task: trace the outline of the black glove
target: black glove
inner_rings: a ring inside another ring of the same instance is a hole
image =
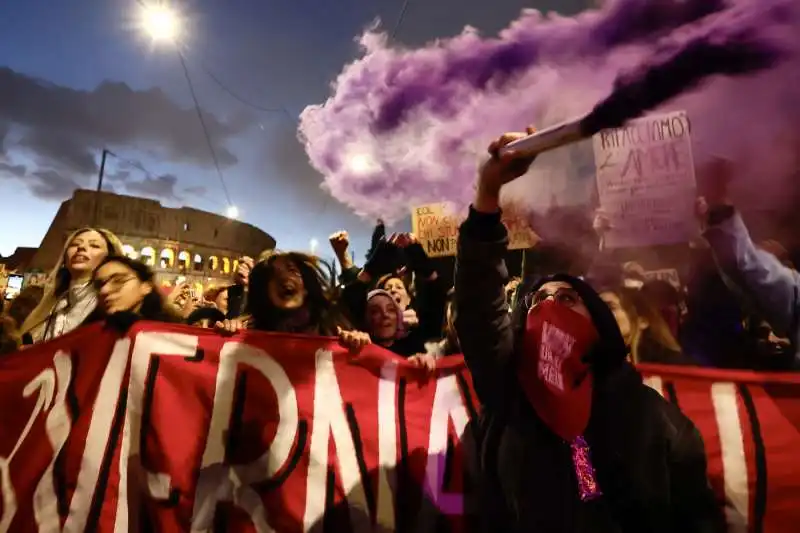
[[[386,273],[393,272],[395,268],[401,261],[401,251],[396,245],[387,241],[385,237],[378,241],[372,253],[367,260],[363,268],[365,272],[375,279]]]
[[[366,257],[368,260],[377,248],[381,240],[385,240],[386,237],[385,226],[382,220],[379,219],[377,224],[373,231],[371,238],[370,248],[367,252]]]
[[[126,334],[129,330],[141,317],[137,314],[131,311],[121,311],[119,312],[113,313],[106,318],[106,328],[117,332],[121,334]]]
[[[428,279],[433,275],[435,268],[432,260],[427,255],[423,247],[418,241],[405,248],[405,254],[410,268],[420,277],[424,280]]]

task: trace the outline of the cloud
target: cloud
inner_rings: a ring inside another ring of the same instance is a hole
[[[76,183],[89,182],[98,172],[98,156],[102,147],[135,147],[143,151],[153,151],[157,156],[172,162],[207,165],[214,163],[194,108],[180,106],[159,89],[135,90],[124,83],[104,81],[91,91],[78,90],[33,78],[6,67],[0,67],[0,158],[17,147],[28,151],[38,165],[39,181],[26,182],[34,194],[52,199],[57,191],[68,190]],[[228,120],[224,120],[207,111],[202,111],[219,163],[224,167],[237,163],[238,159],[226,146],[227,142],[250,127],[253,123],[246,115],[237,115]],[[174,195],[174,175],[127,184],[127,190]],[[126,168],[106,176],[110,181],[125,182],[130,178]]]
[[[26,177],[25,181],[32,193],[39,198],[47,200],[62,200],[67,197],[71,196],[74,191],[81,187],[76,181],[69,177],[64,175],[53,169],[46,169],[32,172]]]
[[[176,176],[170,174],[167,174],[156,177],[147,177],[141,181],[127,181],[124,188],[131,193],[155,198],[159,199],[176,200],[180,199],[175,190],[178,180]]]
[[[207,188],[202,186],[190,186],[192,187],[187,187],[183,189],[183,193],[188,195],[201,196],[205,196],[208,192]]]
[[[130,177],[132,173],[128,170],[117,170],[113,172],[108,172],[104,173],[104,181],[113,182],[126,182]]]
[[[41,164],[58,167],[65,171],[88,175],[98,174],[98,167],[95,156],[81,140],[65,131],[38,129],[32,129],[22,139],[19,144],[31,150],[36,156]]]
[[[27,171],[26,166],[22,165],[16,165],[0,161],[0,178],[5,177],[18,178],[22,178],[26,175]]]
[[[158,146],[172,159],[204,164],[212,162],[195,109],[181,107],[170,99],[164,92],[157,88],[142,91],[133,89],[124,83],[105,81],[91,91],[77,90],[38,80],[4,67],[0,69],[0,120],[19,125],[34,131],[33,138],[47,143],[54,137],[69,135],[73,140],[73,146],[83,143],[81,148],[98,150],[101,146],[142,144],[148,146]],[[237,162],[236,157],[223,144],[233,136],[246,130],[251,124],[237,116],[233,121],[223,121],[205,110],[203,115],[212,139],[216,144],[215,149],[221,165],[230,165]]]

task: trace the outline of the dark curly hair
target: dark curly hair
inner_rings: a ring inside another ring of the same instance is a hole
[[[337,298],[337,292],[328,274],[330,267],[318,257],[300,252],[275,252],[265,257],[255,265],[250,275],[248,295],[245,312],[250,318],[251,328],[263,331],[306,333],[327,336],[336,335],[337,327],[349,328],[349,324],[341,310]],[[287,260],[297,267],[301,275],[304,287],[307,293],[303,307],[308,314],[307,320],[296,329],[291,327],[287,332],[287,320],[289,313],[275,307],[268,296],[268,284],[274,273],[275,262],[280,258]]]

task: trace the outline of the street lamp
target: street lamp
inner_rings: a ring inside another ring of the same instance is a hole
[[[176,42],[180,35],[182,26],[180,17],[177,11],[164,3],[152,1],[141,4],[141,27],[151,38],[154,42]]]

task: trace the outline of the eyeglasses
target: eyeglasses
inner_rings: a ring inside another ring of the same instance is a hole
[[[571,308],[578,304],[581,300],[579,295],[574,289],[568,288],[562,288],[552,292],[541,290],[526,295],[524,302],[527,309],[531,309],[551,298],[558,304]]]
[[[120,289],[125,285],[136,278],[135,276],[121,275],[113,275],[105,280],[97,279],[93,280],[93,286],[96,292],[101,291],[104,287],[109,286],[112,291],[116,291]]]

